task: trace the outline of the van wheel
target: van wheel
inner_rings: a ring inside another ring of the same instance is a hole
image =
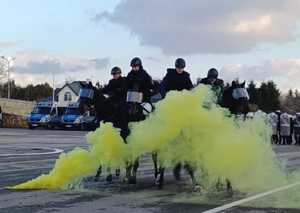
[[[29,126],[29,129],[33,130],[34,128],[31,124],[27,125]]]
[[[47,125],[47,129],[53,130],[54,128],[54,126],[49,124]]]
[[[87,130],[86,129],[86,128],[85,124],[81,124],[80,126],[80,130],[83,131]]]

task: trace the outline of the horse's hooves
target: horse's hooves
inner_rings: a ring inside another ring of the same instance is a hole
[[[193,191],[196,192],[202,192],[203,190],[202,186],[198,184],[195,184],[193,188]]]
[[[100,175],[96,175],[94,178],[94,181],[97,182],[100,180]]]
[[[137,183],[136,178],[137,177],[131,176],[129,179],[129,184],[136,184]]]
[[[163,185],[164,187],[163,183],[159,183],[158,185],[158,189],[163,189]]]
[[[129,178],[128,177],[124,177],[123,179],[123,183],[129,183]]]
[[[116,176],[119,177],[121,172],[120,169],[117,169],[116,172]]]
[[[176,181],[180,181],[181,179],[180,170],[178,171],[179,170],[174,170],[173,173],[174,177]]]
[[[233,196],[234,192],[232,187],[230,186],[231,187],[227,187],[226,191],[228,196],[231,197]]]
[[[106,181],[109,183],[111,183],[113,178],[111,174],[106,177]]]

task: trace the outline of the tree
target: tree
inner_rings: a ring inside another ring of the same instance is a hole
[[[249,94],[250,98],[250,103],[253,104],[258,104],[260,102],[258,88],[257,88],[255,83],[253,82],[255,81],[251,81],[248,86],[247,90]]]
[[[255,83],[252,80],[249,84],[247,89],[250,97],[250,103],[253,104],[257,105],[259,109],[264,111],[267,112],[271,112],[279,109],[280,107],[280,92],[275,83],[272,81],[265,82],[261,83],[260,87],[258,88]]]
[[[30,84],[25,87],[21,87],[17,85],[16,85],[14,81],[11,81],[11,90],[12,94],[11,98],[16,99],[32,101],[38,101],[52,96],[52,87],[47,83],[35,85]],[[7,97],[7,83],[3,83],[5,84],[0,84],[0,97]]]

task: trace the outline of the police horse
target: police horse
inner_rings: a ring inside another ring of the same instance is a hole
[[[80,102],[81,108],[85,108],[92,105],[95,107],[96,115],[99,122],[111,122],[115,128],[120,129],[120,134],[126,144],[126,139],[130,132],[128,125],[131,122],[137,122],[145,120],[147,115],[154,111],[154,106],[151,101],[148,103],[143,103],[143,94],[138,92],[132,91],[128,91],[127,94],[126,102],[122,102],[118,103],[114,102],[112,98],[104,95],[101,89],[93,87],[91,85],[83,87],[80,92]],[[136,175],[139,165],[138,158],[132,163],[128,163],[126,170],[126,178],[128,182],[132,184],[136,183]],[[161,96],[157,92],[159,84],[154,81],[153,89],[152,93],[155,94],[152,98],[153,102],[161,101]],[[95,177],[95,179],[97,182],[102,172],[102,166],[100,166]],[[112,182],[112,176],[109,168],[108,171],[109,174],[106,179],[108,182]],[[118,168],[116,171],[116,176],[120,176],[120,171]]]
[[[231,114],[231,116],[233,116],[236,118],[240,118],[240,117],[244,120],[248,119],[247,118],[247,114],[251,111],[249,105],[250,97],[246,88],[246,82],[241,83],[237,80],[236,80],[232,82],[231,86],[225,89],[223,94],[221,106],[229,110]],[[226,179],[226,185],[227,191],[232,192],[232,186],[230,180]],[[217,188],[218,187],[223,184],[219,180],[217,184]]]
[[[232,115],[236,116],[240,116],[241,114],[246,120],[246,115],[250,112],[249,103],[250,98],[246,88],[245,87],[246,82],[240,83],[236,80],[232,82],[231,86],[225,89],[223,95],[222,102],[221,106],[228,109]]]
[[[153,103],[142,103],[142,97],[140,93],[132,91],[128,92],[126,103],[119,105],[115,105],[109,101],[111,100],[104,96],[99,89],[96,89],[91,99],[96,109],[98,120],[106,122],[112,122],[114,126],[121,129],[121,135],[126,143],[126,138],[130,133],[128,126],[128,122],[138,122],[144,120],[147,114],[152,112],[154,109]],[[246,116],[249,111],[249,95],[245,87],[245,82],[240,84],[238,81],[233,81],[231,86],[224,90],[222,101],[222,107],[228,108],[232,115],[243,115],[246,119]],[[157,154],[153,153],[152,157],[153,157],[155,177],[156,183],[160,188],[163,186],[164,178],[164,168],[158,165]],[[136,175],[139,164],[138,165],[138,159],[132,164],[128,164],[126,171],[126,177],[129,183],[136,183]],[[192,179],[193,183],[196,183],[194,176],[194,170],[187,165],[186,168]],[[230,180],[227,180],[227,188],[231,188]],[[96,177],[101,174],[101,166],[97,173]],[[156,96],[155,101],[159,101],[161,98]],[[157,83],[156,88],[160,86]],[[119,175],[119,171],[117,171],[117,175]],[[152,93],[157,95],[157,90],[156,93]]]

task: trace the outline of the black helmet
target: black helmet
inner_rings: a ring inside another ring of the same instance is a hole
[[[181,58],[177,58],[179,59],[176,59],[175,63],[175,67],[181,69],[185,68],[186,64],[185,60]]]
[[[142,62],[140,58],[136,57],[132,59],[130,65],[132,66],[130,67],[138,66],[142,66]]]
[[[212,68],[208,71],[207,78],[216,78],[214,79],[218,78],[218,73],[217,69],[213,68]]]
[[[120,74],[121,74],[121,69],[120,68],[116,66],[117,67],[113,67],[111,71],[111,75]]]

